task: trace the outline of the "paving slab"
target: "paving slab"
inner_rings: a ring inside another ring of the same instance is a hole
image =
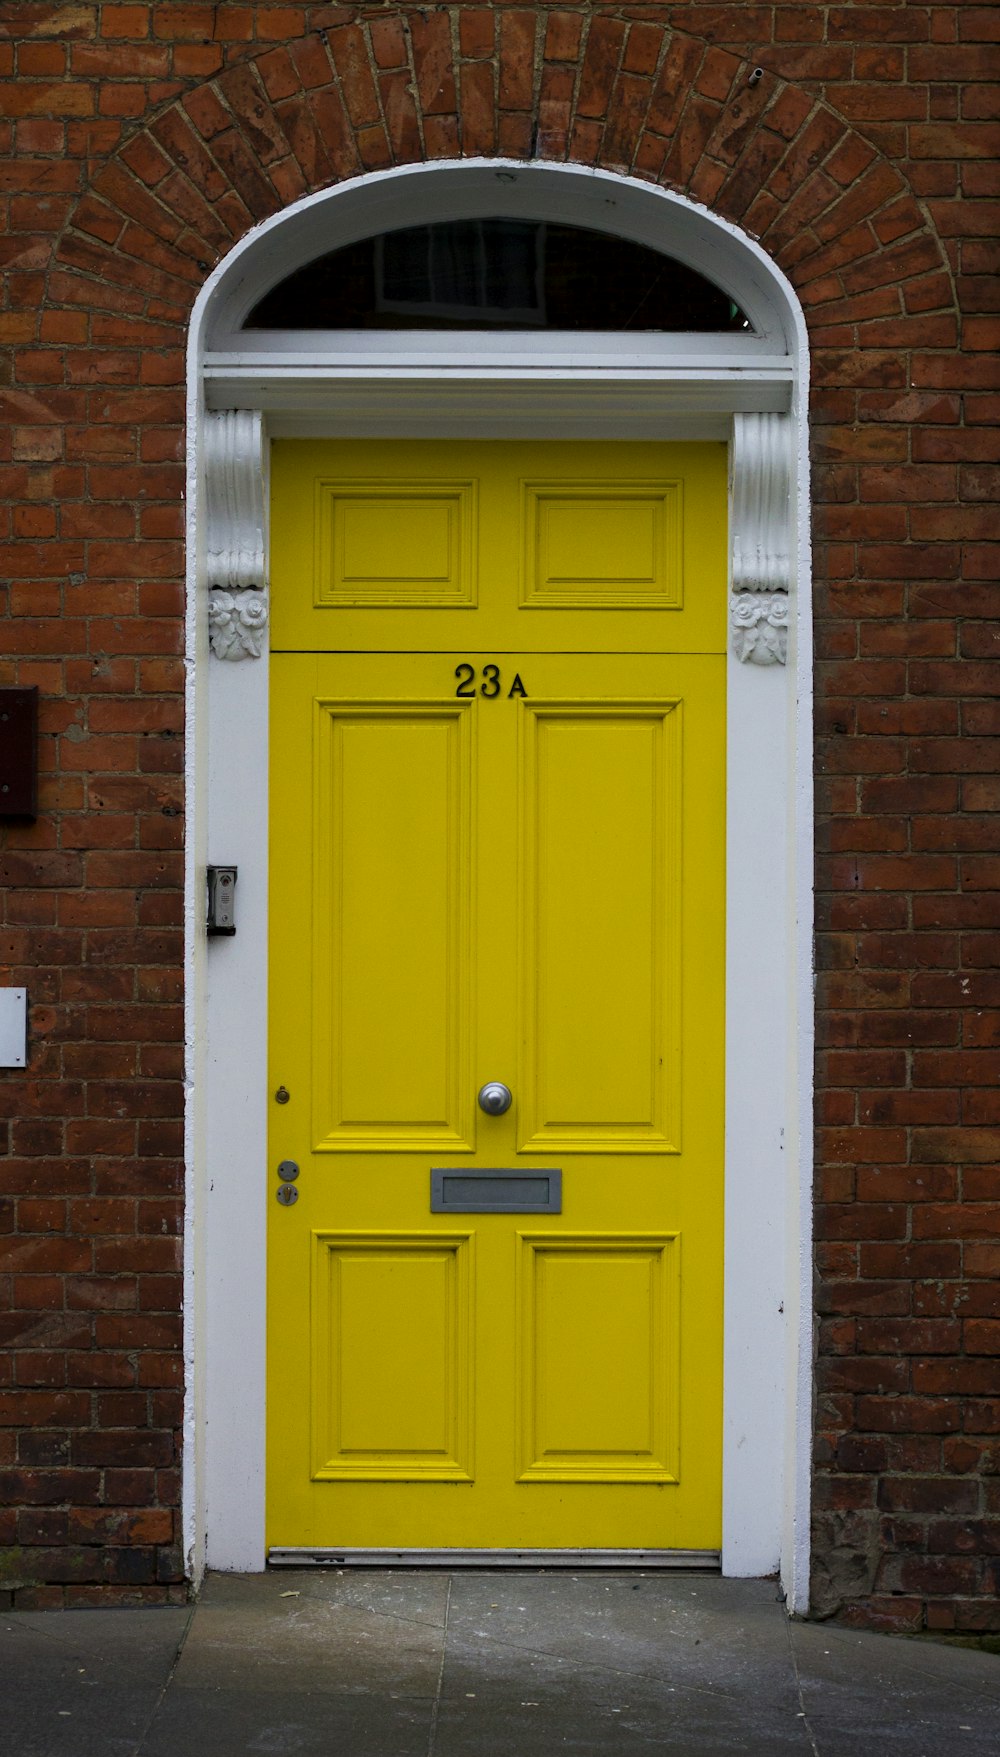
[[[17,1757],[135,1757],[166,1688],[192,1614],[189,1608],[165,1607],[139,1610],[79,1611],[4,1614],[0,1620],[0,1751]]]
[[[136,1757],[241,1757],[247,1754],[287,1754],[296,1757],[427,1757],[433,1703],[393,1699],[378,1695],[352,1697],[294,1690],[286,1694],[272,1689],[257,1692],[250,1677],[242,1688],[219,1690],[175,1685],[170,1689]]]
[[[760,1757],[813,1757],[804,1719],[794,1707],[770,1702],[764,1696],[744,1697],[613,1672],[593,1672],[565,1663],[534,1662],[527,1677],[512,1678],[510,1689],[497,1689],[492,1655],[480,1655],[490,1669],[489,1687],[463,1692],[459,1683],[478,1681],[471,1670],[461,1679],[446,1669],[433,1749],[435,1757],[490,1757],[499,1752],[517,1752],[519,1757],[541,1757],[547,1752],[606,1753],[672,1752],[689,1757],[727,1757],[730,1752],[758,1753]]]
[[[876,1751],[890,1757],[993,1757],[1000,1751],[1000,1660],[993,1654],[925,1641],[893,1638],[826,1625],[792,1623],[788,1630],[804,1707],[821,1757],[857,1757]]]
[[[241,1690],[249,1685],[255,1694],[339,1695],[433,1700],[438,1687],[448,1588],[447,1577],[373,1574],[365,1578],[296,1572],[293,1578],[279,1572],[261,1577],[213,1576],[205,1588],[173,1680],[174,1690],[204,1689]]]
[[[611,1575],[584,1571],[578,1575],[526,1575],[503,1581],[498,1575],[455,1576],[452,1586],[449,1613],[449,1639],[458,1642],[482,1639],[571,1661],[577,1667],[646,1675],[653,1680],[697,1688],[738,1693],[757,1687],[791,1704],[796,1694],[783,1604],[775,1582],[730,1580],[687,1574]]]
[[[444,1757],[510,1750],[530,1755],[555,1750],[587,1752],[661,1750],[709,1757],[739,1751],[811,1754],[790,1656],[784,1611],[773,1583],[656,1574],[640,1577],[586,1573],[575,1576],[535,1575],[502,1581],[496,1576],[457,1577],[453,1583],[435,1752]]]

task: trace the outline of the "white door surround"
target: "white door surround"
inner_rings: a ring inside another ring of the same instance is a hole
[[[644,182],[570,165],[468,159],[369,175],[305,199],[251,231],[207,281],[194,309],[189,348],[188,500],[187,1035],[184,1533],[190,1571],[264,1567],[265,1221],[274,1180],[267,1165],[267,442],[269,435],[702,438],[731,443],[731,650],[728,671],[726,1306],[723,1573],[748,1576],[780,1571],[793,1610],[807,1609],[812,1367],[811,1251],[812,1007],[811,605],[806,446],[807,348],[802,314],[788,281],[753,241],[703,208]],[[357,238],[407,224],[480,215],[560,219],[635,240],[684,261],[727,289],[753,322],[753,335],[710,336],[392,332],[246,332],[240,326],[257,299],[302,263]],[[236,937],[205,940],[205,865],[238,865]]]

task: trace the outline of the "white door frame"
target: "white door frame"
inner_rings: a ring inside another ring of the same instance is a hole
[[[264,1497],[266,1212],[273,1182],[267,1166],[267,833],[268,720],[266,475],[269,435],[705,438],[731,441],[731,651],[728,664],[726,1162],[723,1573],[748,1577],[780,1570],[792,1609],[807,1609],[811,1415],[812,865],[811,592],[806,435],[808,358],[803,315],[789,283],[755,242],[694,203],[645,183],[574,166],[468,159],[364,176],[307,198],[250,232],[207,281],[192,315],[188,381],[187,1111],[186,1122],[184,1543],[189,1569],[260,1570],[264,1565]],[[726,288],[754,322],[753,336],[484,335],[465,337],[249,333],[239,328],[255,300],[298,264],[361,236],[404,224],[481,214],[560,218],[638,240],[687,262]],[[238,864],[236,937],[205,940],[206,863]]]

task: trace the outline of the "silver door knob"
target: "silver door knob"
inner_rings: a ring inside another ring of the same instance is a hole
[[[489,1115],[498,1116],[503,1114],[509,1109],[512,1102],[512,1093],[506,1085],[500,1082],[488,1082],[482,1086],[478,1094],[478,1102],[481,1109]]]

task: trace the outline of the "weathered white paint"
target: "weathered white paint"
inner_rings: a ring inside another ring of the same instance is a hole
[[[725,1288],[723,1567],[730,1574],[754,1576],[774,1571],[780,1561],[784,1487],[780,1443],[789,1338],[785,1267],[788,1169],[785,1078],[787,1021],[788,880],[781,854],[787,837],[789,766],[786,669],[744,666],[732,651],[728,659],[727,730],[727,932]]]
[[[499,370],[446,375],[433,369],[408,371],[386,367],[378,377],[316,362],[309,372],[285,372],[279,364],[259,363],[252,368],[227,370],[204,382],[207,404],[215,409],[251,399],[267,412],[270,434],[309,433],[365,437],[399,435],[401,422],[422,432],[430,423],[444,437],[481,431],[484,388],[489,393],[501,431],[496,437],[513,437],[523,426],[523,399],[529,396],[548,427],[550,437],[589,437],[591,421],[618,421],[613,437],[659,437],[671,422],[678,433],[686,433],[690,422],[714,423],[715,435],[727,432],[733,409],[787,410],[790,401],[789,364],[780,371],[674,373],[669,367],[571,376],[550,365],[535,371],[519,368],[515,376]]]
[[[184,1117],[185,1207],[183,1246],[183,1339],[185,1398],[182,1436],[182,1539],[187,1569],[192,1579],[199,1580],[204,1569],[206,1518],[204,1483],[207,1442],[205,1393],[206,1339],[204,1271],[205,1126],[208,1092],[204,1063],[206,1039],[206,942],[201,899],[205,893],[204,854],[208,808],[207,753],[208,642],[203,590],[205,575],[205,520],[201,514],[202,412],[198,390],[197,325],[193,324],[189,340],[188,373],[185,666],[185,810],[186,814],[184,918],[185,1036],[185,1112]]]
[[[796,615],[791,629],[789,674],[795,687],[788,697],[788,743],[793,753],[785,856],[789,882],[787,1001],[788,1036],[785,1084],[789,1102],[786,1253],[785,1273],[788,1290],[789,1345],[785,1383],[785,1480],[782,1543],[782,1579],[791,1610],[805,1614],[809,1604],[813,1375],[813,1176],[815,1004],[814,963],[814,866],[815,844],[814,787],[812,556],[809,489],[808,344],[803,315],[798,312],[800,370],[793,403],[795,457],[791,514],[796,560]]]
[[[205,1187],[205,1389],[207,1416],[205,1455],[206,1557],[209,1566],[251,1571],[263,1565],[263,1493],[266,1213],[272,1183],[266,1157],[268,1114],[266,1006],[267,882],[268,668],[265,659],[238,665],[210,661],[208,732],[208,789],[210,806],[205,860],[238,866],[235,937],[212,938],[207,947],[206,1038],[202,1073],[209,1095],[203,1176]]]
[[[271,1182],[266,1159],[267,662],[208,666],[198,432],[204,409],[237,392],[244,408],[266,408],[271,431],[494,436],[721,436],[733,411],[792,409],[795,467],[789,528],[793,622],[788,667],[729,664],[726,1317],[723,1568],[734,1576],[781,1571],[793,1609],[807,1606],[811,1356],[809,1277],[811,1226],[812,989],[811,661],[805,405],[807,358],[804,323],[790,286],[752,239],[678,196],[607,173],[576,168],[467,161],[363,177],[305,200],[253,230],[210,278],[195,307],[190,346],[189,563],[189,881],[187,1346],[189,1405],[184,1531],[193,1568],[254,1569],[263,1567],[265,1219]],[[273,358],[224,358],[245,313],[274,280],[311,256],[388,225],[500,210],[496,190],[519,189],[517,212],[579,219],[679,256],[727,287],[753,318],[761,345],[713,366],[669,338],[639,359],[575,336],[572,350],[471,352],[445,391],[432,361],[413,362],[410,351],[353,364],[348,353],[311,363]],[[208,859],[240,867],[237,938],[203,945],[204,866]]]

